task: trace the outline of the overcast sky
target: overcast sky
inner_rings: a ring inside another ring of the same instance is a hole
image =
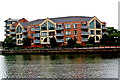
[[[1,29],[0,30],[0,41],[3,41],[5,37],[4,34],[5,34],[4,29],[4,21],[9,18],[18,19],[25,18],[30,21],[32,20],[44,18],[60,17],[69,16],[95,16],[102,21],[107,23],[107,27],[116,27],[114,28],[118,29],[118,3],[120,0],[0,0],[0,25]]]

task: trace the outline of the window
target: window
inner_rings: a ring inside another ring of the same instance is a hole
[[[22,34],[20,34],[20,38],[22,38]]]
[[[49,30],[54,30],[55,28],[54,24],[52,24],[52,23],[48,21],[48,26]]]
[[[19,35],[17,35],[17,38],[19,38]]]
[[[90,24],[90,28],[94,28],[94,19]]]
[[[49,32],[49,36],[54,36],[55,34],[55,32]]]
[[[31,37],[34,37],[34,33],[31,33]]]
[[[99,37],[97,35],[96,37],[96,41],[99,41]]]
[[[86,26],[86,24],[82,24],[82,26]]]
[[[6,26],[6,29],[10,29],[10,26]]]
[[[41,36],[47,36],[47,32],[43,32],[42,31]]]
[[[96,34],[101,34],[101,31],[100,30],[96,30]]]
[[[6,31],[7,34],[10,34],[10,31]]]
[[[94,34],[94,30],[90,30],[90,34]]]
[[[96,20],[96,28],[100,29],[101,28],[101,24]]]
[[[18,40],[18,44],[21,44],[22,40]]]
[[[70,27],[71,29],[70,24],[66,24],[65,28],[68,29],[70,29]]]
[[[68,41],[70,38],[71,37],[66,37],[66,41]]]
[[[17,33],[21,33],[22,31],[22,30],[21,26],[18,26],[17,29]]]
[[[77,30],[74,30],[74,35],[77,35]]]
[[[71,31],[66,31],[66,35],[71,35]]]
[[[41,26],[41,30],[47,30],[47,22],[45,23]]]
[[[31,31],[34,31],[34,28],[31,28]]]
[[[79,37],[74,37],[74,40],[77,41],[77,38]]]
[[[58,24],[57,27],[62,27],[62,25],[60,24]]]
[[[75,30],[77,28],[77,24],[75,24],[73,26]]]

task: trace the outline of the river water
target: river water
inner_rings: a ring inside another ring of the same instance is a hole
[[[118,78],[118,73],[119,65],[118,67],[119,61],[118,63],[119,57],[115,57],[111,55],[93,54],[52,54],[50,55],[0,55],[0,79],[3,78]]]

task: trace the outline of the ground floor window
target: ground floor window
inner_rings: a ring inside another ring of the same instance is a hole
[[[72,37],[66,37],[66,41],[67,41]]]

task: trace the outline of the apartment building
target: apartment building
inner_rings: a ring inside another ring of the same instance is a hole
[[[13,36],[13,41],[15,38],[16,42],[16,45],[24,45],[21,42],[23,39],[24,38],[28,37],[32,39],[31,47],[41,47],[45,45],[49,45],[50,43],[50,38],[54,37],[59,45],[60,46],[64,44],[67,44],[67,42],[70,38],[74,39],[77,43],[81,44],[85,44],[87,43],[89,38],[92,37],[96,38],[95,39],[95,43],[99,43],[101,38],[103,34],[106,34],[106,23],[99,20],[96,16],[92,17],[82,16],[70,16],[68,17],[63,17],[53,18],[39,19],[31,21],[29,21],[24,18],[17,20],[19,19],[14,19],[8,18],[10,19],[5,20],[6,25],[5,28],[6,33],[5,36],[8,37]]]

